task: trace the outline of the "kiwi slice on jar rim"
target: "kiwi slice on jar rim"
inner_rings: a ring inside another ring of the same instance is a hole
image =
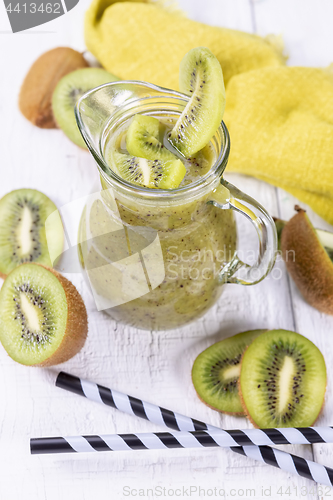
[[[37,262],[51,267],[55,256],[59,257],[63,249],[64,237],[62,222],[56,206],[47,196],[37,190],[29,189],[19,189],[9,193],[0,200],[0,277],[5,277],[17,266],[26,262]]]
[[[165,189],[174,189],[178,187],[186,174],[186,168],[180,159],[166,160],[150,160],[143,158],[130,155],[116,151],[112,151],[110,155],[110,163],[121,178],[131,183],[150,188]]]
[[[323,356],[320,351],[310,340],[295,332],[283,330],[272,330],[257,337],[245,352],[242,361],[239,382],[240,396],[245,413],[254,425],[259,428],[282,427],[305,427],[313,425],[318,417],[323,406],[326,388],[326,366]]]
[[[83,347],[88,332],[86,308],[80,295],[72,283],[54,270],[37,264],[33,263],[22,265],[13,270],[6,279],[0,291],[0,341],[10,357],[21,364],[35,366],[49,366],[61,363],[71,358]]]
[[[79,129],[77,125],[74,110],[75,104],[86,92],[94,88],[107,83],[119,80],[120,79],[103,69],[99,68],[83,68],[72,72],[63,77],[58,83],[53,93],[52,100],[52,108],[54,117],[57,124],[71,141],[83,148],[87,148]]]
[[[192,372],[192,381],[195,389],[200,399],[210,407],[221,412],[231,414],[244,415],[244,410],[238,392],[238,380],[241,368],[241,358],[248,345],[259,335],[267,330],[252,330],[237,334],[214,344],[202,352],[196,359],[193,365]]]
[[[126,138],[126,148],[130,155],[145,158],[149,160],[175,160],[177,159],[163,144],[159,139],[160,127],[160,123],[157,118],[149,116],[137,114],[134,117],[127,131]]]
[[[209,49],[205,47],[198,47],[191,50],[185,55],[180,64],[179,85],[180,91],[190,96],[190,99],[169,135],[169,140],[173,146],[186,158],[192,156],[206,146],[215,134],[222,121],[225,108],[225,90],[222,70],[219,61]]]

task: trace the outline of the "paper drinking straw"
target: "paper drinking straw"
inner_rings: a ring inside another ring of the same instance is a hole
[[[226,448],[233,447],[233,438],[219,428],[213,430],[164,432],[102,435],[79,436],[65,437],[55,437],[37,438],[31,439],[31,453],[77,452],[92,451],[123,451],[141,449],[187,448],[214,447],[222,447]],[[248,447],[255,447],[255,445],[248,445]]]
[[[146,402],[119,392],[68,374],[60,371],[56,381],[56,386],[85,397],[96,402],[102,403],[129,414],[138,416],[156,424],[166,426],[178,431],[196,431],[201,430],[212,431],[219,436],[219,446],[225,447],[261,445],[302,444],[333,443],[333,427],[281,428],[224,430]]]
[[[112,407],[129,414],[138,416],[157,424],[181,431],[190,431],[191,435],[195,430],[224,432],[218,428],[138,399],[60,371],[56,381],[57,386],[85,397],[89,399]],[[242,431],[233,431],[234,433],[231,437],[236,441],[238,446],[229,447],[232,451],[273,466],[290,473],[302,476],[325,485],[333,486],[333,470],[322,465],[285,452],[264,446],[256,446],[252,445],[242,446],[238,444],[245,439]],[[31,440],[31,453],[42,453],[41,449],[51,446],[50,440],[43,446],[44,439],[51,439],[54,445],[52,453],[55,453],[58,447],[59,452],[75,451],[65,438],[44,438]],[[78,436],[70,439],[72,444],[80,442],[82,446],[86,446],[88,451],[92,451],[89,442],[90,436]],[[105,442],[101,436],[91,438]],[[124,436],[137,437],[135,434],[123,435]],[[119,435],[116,439],[123,440]],[[101,443],[102,448],[107,445]],[[285,443],[290,441],[286,439]]]

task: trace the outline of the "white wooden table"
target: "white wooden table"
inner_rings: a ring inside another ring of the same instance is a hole
[[[326,498],[333,495],[329,487],[318,491],[313,483],[220,449],[147,451],[79,455],[29,456],[29,440],[30,436],[65,435],[162,430],[147,422],[119,413],[65,392],[52,386],[55,372],[21,366],[13,362],[0,346],[0,499],[9,500],[104,500],[146,494],[145,498],[171,497],[177,488],[183,488],[193,498],[208,496],[211,488],[232,498],[309,499]],[[296,330],[316,343],[326,358],[329,380],[326,405],[318,424],[332,424],[333,396],[332,392],[333,318],[320,313],[306,304],[286,274],[283,263],[279,262],[274,274],[255,287],[227,286],[219,303],[202,319],[186,328],[165,333],[141,331],[115,323],[106,315],[95,311],[93,300],[80,275],[70,276],[84,298],[89,314],[89,338],[81,353],[60,368],[70,372],[225,428],[248,427],[248,420],[219,414],[203,405],[195,395],[190,376],[192,363],[198,353],[217,340],[251,328],[282,328]],[[67,45],[80,50],[84,49],[82,22],[89,0],[81,0],[78,6],[65,16],[38,28],[12,35],[2,2],[0,6],[1,88],[0,110],[1,166],[0,196],[14,189],[29,187],[44,191],[59,206],[89,193],[97,173],[92,157],[74,145],[58,130],[47,131],[34,128],[18,113],[17,100],[20,84],[31,63],[44,51],[60,45]],[[264,35],[269,33],[282,34],[291,64],[323,66],[333,61],[333,0],[182,0],[180,4],[192,19]],[[287,193],[252,178],[227,174],[227,178],[262,203],[272,214],[287,219],[291,217],[296,200]],[[333,466],[333,447],[328,445],[290,447],[292,452],[328,465]],[[330,227],[309,209],[310,220],[319,228]],[[246,236],[251,235],[251,227],[243,226]]]

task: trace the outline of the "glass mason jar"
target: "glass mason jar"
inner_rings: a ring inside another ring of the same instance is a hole
[[[179,116],[189,100],[188,96],[147,83],[123,81],[107,84],[86,93],[79,101],[75,110],[78,126],[89,149],[96,162],[101,181],[101,191],[91,196],[82,215],[79,233],[79,252],[80,262],[90,284],[97,308],[106,311],[114,319],[141,329],[162,330],[180,327],[202,316],[219,299],[224,283],[250,285],[260,282],[270,271],[274,263],[277,246],[275,225],[266,210],[254,200],[223,179],[223,173],[227,164],[230,148],[229,134],[223,121],[211,142],[216,160],[207,174],[188,185],[171,190],[154,190],[131,184],[119,177],[110,167],[105,159],[108,142],[138,113],[159,116]],[[251,266],[241,261],[237,247],[237,231],[233,211],[239,212],[251,221],[257,232],[259,247],[257,262]]]

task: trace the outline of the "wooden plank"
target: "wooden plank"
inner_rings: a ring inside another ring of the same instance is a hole
[[[318,66],[328,66],[332,61],[332,52],[331,48],[333,43],[332,21],[333,17],[333,3],[329,0],[322,0],[318,2],[314,2],[311,0],[252,0],[254,6],[257,34],[262,35],[274,34],[282,36],[285,44],[285,52],[289,57],[288,64],[293,65]]]
[[[52,387],[56,370],[32,369],[14,364],[0,347],[0,390],[3,398],[0,407],[0,448],[7,451],[0,458],[2,477],[0,484],[0,497],[12,500],[24,499],[44,500],[105,498],[107,490],[115,498],[122,498],[124,485],[134,488],[162,486],[168,488],[184,487],[219,488],[256,488],[256,498],[262,498],[261,488],[312,485],[306,480],[288,476],[284,473],[223,450],[176,450],[90,455],[29,457],[28,440],[31,436],[66,435],[161,430],[147,422],[121,414]],[[69,276],[83,295],[89,314],[90,334],[84,350],[60,368],[217,425],[229,428],[250,426],[245,419],[221,415],[208,408],[197,399],[190,378],[191,365],[200,351],[217,340],[249,328],[268,327],[294,328],[293,317],[286,274],[280,262],[277,269],[282,271],[254,287],[248,288],[232,285],[227,286],[218,304],[205,317],[184,329],[158,333],[141,331],[115,323],[106,314],[95,311],[93,300],[80,275]],[[96,179],[96,171],[92,157],[69,142],[60,131],[43,131],[33,127],[21,117],[17,109],[17,96],[22,79],[33,60],[46,50],[59,45],[68,45],[83,51],[82,16],[90,1],[81,0],[74,10],[50,24],[32,31],[46,31],[38,34],[22,33],[5,39],[0,37],[0,43],[7,49],[1,53],[3,67],[10,68],[10,77],[3,80],[2,115],[6,117],[0,126],[2,141],[2,173],[0,196],[13,189],[24,187],[34,187],[47,193],[59,206],[88,193]],[[251,32],[253,25],[249,0],[208,0],[203,3],[199,0],[181,0],[181,5],[192,19]],[[227,173],[227,178],[259,201],[273,214],[279,213],[275,188],[250,178]],[[242,244],[256,244],[251,226],[241,221]],[[311,458],[311,448],[294,447],[293,452]],[[269,498],[278,498],[275,489]],[[22,58],[22,45],[26,56]]]
[[[292,65],[319,66],[324,66],[332,62],[332,55],[328,47],[332,47],[333,41],[333,34],[331,28],[331,23],[333,12],[333,5],[330,1],[314,2],[297,0],[290,2],[283,0],[277,3],[271,0],[254,1],[257,30],[258,34],[280,33],[283,37],[289,58],[288,64]],[[318,425],[331,425],[330,416],[332,412],[332,389],[330,383],[332,376],[332,353],[333,341],[331,337],[333,322],[332,317],[319,312],[305,303],[292,280],[288,277],[291,294],[293,313],[295,320],[295,330],[312,340],[321,350],[324,355],[328,371],[328,382],[325,406],[318,421]],[[333,228],[317,215],[310,208],[282,190],[278,190],[278,198],[281,217],[287,220],[294,214],[294,204],[300,204],[306,210],[314,226],[333,231]],[[333,449],[332,445],[313,445],[313,452],[314,460],[329,465]],[[328,490],[322,489],[326,495]],[[322,499],[319,488],[318,493]]]
[[[249,0],[205,0],[204,3],[200,0],[179,0],[180,7],[187,13],[190,18],[206,24],[245,31],[248,32],[253,32],[253,29],[251,7]]]

